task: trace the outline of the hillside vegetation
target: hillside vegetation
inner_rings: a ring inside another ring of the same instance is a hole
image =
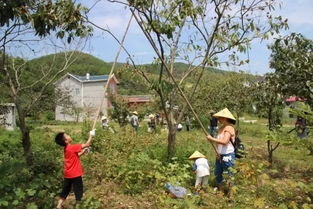
[[[111,68],[111,64],[109,64],[100,59],[97,58],[91,55],[81,52],[74,52],[76,53],[72,56],[75,60],[71,66],[69,67],[65,73],[68,72],[78,75],[84,75],[88,72],[92,75],[108,74],[109,73]],[[41,67],[48,68],[52,66],[54,68],[60,68],[65,59],[65,57],[64,53],[58,53],[56,54],[52,54],[34,59],[29,62],[30,67],[33,68],[39,68]]]
[[[140,75],[136,74],[133,70],[133,68],[125,63],[116,63],[116,68],[115,66],[114,72],[120,82],[119,93],[127,95],[136,94],[147,94],[151,93],[147,87],[147,85]],[[84,53],[80,52],[76,52],[73,56],[75,60],[71,66],[62,74],[59,77],[63,75],[68,72],[78,75],[84,75],[89,72],[92,75],[96,75],[109,74],[113,63],[108,63],[89,54]],[[56,69],[62,67],[62,62],[63,64],[65,58],[64,53],[58,53],[45,56],[34,59],[29,62],[29,68],[43,68],[48,69],[52,67]],[[142,65],[138,65],[137,67],[144,72],[152,77],[158,78],[159,69],[159,65],[155,64],[144,64]],[[188,65],[184,63],[175,63],[175,69],[176,69],[174,73],[175,77],[180,78],[184,72],[188,70]],[[220,70],[213,68],[207,68],[204,75],[216,77],[215,74],[222,76],[230,72]],[[192,77],[187,80],[190,82],[194,82]]]

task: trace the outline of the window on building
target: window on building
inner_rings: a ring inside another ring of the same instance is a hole
[[[78,88],[75,89],[76,95],[79,95],[80,93],[80,89]]]

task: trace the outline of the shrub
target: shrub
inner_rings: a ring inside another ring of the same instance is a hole
[[[161,188],[163,189],[163,185],[167,182],[171,182],[175,184],[180,184],[185,186],[189,186],[191,181],[193,178],[190,171],[191,171],[190,165],[186,163],[184,164],[179,162],[177,158],[173,158],[171,163],[159,161],[159,159],[151,158],[148,153],[152,153],[152,157],[154,152],[150,149],[146,152],[142,152],[133,154],[120,170],[118,179],[123,186],[125,193],[130,194],[138,194],[142,193],[146,190],[156,189]]]

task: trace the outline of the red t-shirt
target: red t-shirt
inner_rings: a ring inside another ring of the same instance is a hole
[[[64,149],[64,178],[73,178],[78,177],[83,175],[83,171],[80,160],[78,154],[82,149],[82,145],[80,144],[68,144]]]

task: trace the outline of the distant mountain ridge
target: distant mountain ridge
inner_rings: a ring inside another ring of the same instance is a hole
[[[75,61],[60,77],[68,72],[73,74],[82,76],[88,73],[91,75],[98,75],[109,74],[110,71],[113,64],[112,62],[106,62],[92,55],[81,52],[74,52]],[[149,86],[147,89],[147,83],[139,76],[135,76],[134,71],[131,71],[133,67],[124,63],[116,63],[114,71],[115,74],[120,83],[119,92],[122,94],[146,94],[150,92]],[[43,66],[48,67],[52,67],[56,69],[60,68],[65,59],[65,52],[62,53],[52,54],[34,59],[29,62],[29,66],[32,67],[38,68]],[[143,64],[136,66],[145,72],[145,73],[150,74],[151,79],[158,79],[159,69],[159,65],[155,64]],[[182,77],[183,73],[187,71],[190,65],[180,62],[176,62],[174,66],[176,70],[174,72],[174,76],[178,78]],[[208,67],[205,72],[207,75],[214,74],[226,74],[230,72]],[[188,82],[194,82],[191,77]]]
[[[106,62],[101,59],[89,54],[81,52],[75,52],[74,56],[78,59],[68,68],[67,72],[79,75],[83,75],[88,72],[92,75],[109,74],[110,71],[113,64],[113,62]],[[57,54],[52,54],[33,59],[30,61],[31,65],[40,65],[45,64],[50,66],[57,63],[61,64],[64,59],[64,53],[55,53]],[[150,72],[154,72],[157,73],[157,64],[139,64],[138,67],[144,68]],[[175,63],[175,70],[183,72],[188,69],[189,65],[181,62]],[[228,72],[219,69],[207,67],[208,71],[219,73]],[[125,63],[116,62],[116,68],[127,64]],[[61,67],[57,64],[56,64],[56,67]]]

